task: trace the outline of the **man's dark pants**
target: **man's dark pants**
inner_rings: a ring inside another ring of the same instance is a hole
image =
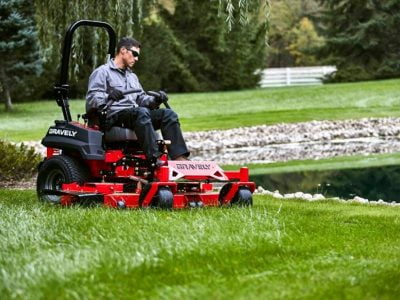
[[[157,137],[155,130],[161,129],[162,135],[165,140],[170,140],[172,144],[167,146],[169,155],[172,160],[180,156],[189,156],[190,153],[183,138],[177,114],[170,109],[156,109],[152,110],[142,107],[120,110],[113,118],[113,126],[119,126],[131,129],[135,131],[139,143],[144,150],[147,158],[152,159],[158,158],[161,154],[156,143]]]

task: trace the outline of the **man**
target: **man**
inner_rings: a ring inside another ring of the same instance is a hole
[[[171,145],[168,146],[168,152],[171,159],[176,160],[186,160],[190,153],[187,148],[183,138],[177,114],[170,109],[159,109],[161,103],[168,100],[167,96],[164,92],[154,93],[155,96],[147,95],[144,91],[136,75],[130,70],[139,59],[141,45],[137,40],[125,37],[120,40],[117,46],[117,53],[114,59],[94,70],[89,79],[88,90],[86,100],[86,111],[99,110],[103,109],[110,100],[113,104],[107,108],[107,127],[118,126],[133,129],[137,135],[138,141],[144,150],[147,159],[159,165],[163,163],[158,159],[162,153],[160,151],[156,143],[157,137],[155,131],[160,128],[164,139],[171,140]],[[124,91],[135,89],[141,90],[141,92],[124,95]]]

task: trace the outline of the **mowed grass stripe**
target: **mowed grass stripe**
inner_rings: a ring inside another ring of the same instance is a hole
[[[39,204],[33,191],[14,191],[0,190],[0,281],[0,294],[7,298],[131,298],[231,298],[238,299],[283,298],[314,298],[373,297],[394,298],[400,291],[400,209],[396,207],[365,206],[327,201],[323,202],[281,201],[258,195],[253,208],[226,209],[222,208],[176,211],[142,210],[123,211],[104,208],[64,208]]]
[[[184,130],[189,131],[209,130],[222,129],[227,129],[239,127],[246,127],[258,125],[270,125],[282,123],[294,123],[311,121],[316,120],[336,120],[355,119],[377,117],[400,117],[400,105],[391,107],[375,107],[361,108],[355,107],[333,108],[285,110],[279,111],[265,111],[253,113],[246,113],[226,115],[214,115],[212,122],[209,116],[190,119],[183,117],[181,123]]]

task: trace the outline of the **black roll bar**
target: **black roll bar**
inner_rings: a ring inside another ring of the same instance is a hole
[[[61,67],[60,82],[54,87],[56,94],[56,99],[57,103],[62,109],[64,119],[68,122],[72,121],[69,107],[68,98],[69,87],[68,82],[68,71],[70,55],[72,43],[73,34],[77,28],[83,26],[98,27],[106,29],[108,33],[109,39],[109,44],[108,53],[111,59],[114,57],[116,44],[116,35],[114,30],[111,25],[105,22],[89,20],[80,20],[70,25],[70,26],[66,33],[64,40],[62,56]]]

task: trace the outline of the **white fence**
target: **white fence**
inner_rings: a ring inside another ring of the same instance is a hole
[[[271,68],[262,70],[261,73],[262,75],[259,84],[262,87],[274,87],[296,85],[317,85],[322,84],[322,80],[324,76],[331,74],[337,70],[335,66],[318,66],[314,67],[304,67],[282,68]]]

